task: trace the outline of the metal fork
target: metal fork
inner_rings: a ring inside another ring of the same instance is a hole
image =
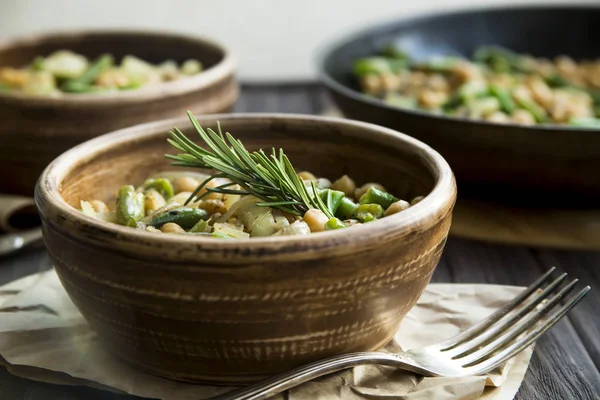
[[[485,374],[521,352],[534,342],[538,337],[554,325],[584,297],[591,288],[587,286],[573,296],[560,307],[555,309],[574,288],[579,279],[575,279],[561,288],[567,274],[564,273],[546,285],[555,269],[554,267],[502,308],[498,310],[485,319],[458,335],[443,342],[418,349],[413,349],[397,354],[377,352],[359,352],[336,356],[309,364],[251,385],[212,398],[209,400],[253,400],[264,399],[321,376],[359,365],[376,364],[395,367],[425,376],[434,376],[455,377]]]

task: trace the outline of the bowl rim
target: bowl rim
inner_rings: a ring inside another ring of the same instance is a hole
[[[84,104],[102,105],[113,103],[117,101],[127,103],[139,103],[159,99],[178,96],[206,88],[234,74],[238,64],[238,57],[224,45],[213,38],[202,35],[193,35],[174,30],[161,30],[126,28],[108,28],[106,29],[60,29],[17,36],[0,39],[0,51],[38,42],[44,42],[48,40],[65,39],[80,36],[120,36],[141,35],[149,38],[160,36],[184,40],[206,46],[211,46],[222,52],[223,56],[219,62],[196,75],[177,80],[126,91],[106,93],[88,94],[79,94],[63,93],[55,97],[30,95],[17,92],[0,92],[0,100],[8,100],[21,102],[27,105],[72,106],[80,106]]]
[[[279,247],[286,244],[308,244],[339,243],[361,237],[379,237],[386,232],[395,231],[425,229],[435,225],[441,217],[451,212],[456,200],[456,182],[450,166],[440,154],[429,146],[418,140],[391,129],[368,123],[337,118],[297,114],[257,113],[240,113],[236,114],[217,114],[197,116],[198,121],[202,124],[219,121],[224,125],[229,121],[251,121],[258,120],[273,121],[284,120],[296,123],[325,123],[337,126],[343,125],[365,130],[406,143],[418,152],[434,177],[434,187],[423,200],[403,212],[349,230],[334,230],[298,237],[284,236],[258,237],[243,239],[220,240],[189,235],[158,235],[154,233],[123,226],[86,216],[72,207],[61,197],[60,190],[62,181],[80,160],[88,160],[117,145],[165,132],[165,141],[168,133],[174,126],[188,125],[190,120],[184,117],[151,122],[119,130],[94,138],[76,146],[64,153],[47,166],[37,182],[35,192],[35,200],[43,220],[47,218],[44,214],[50,209],[60,215],[62,219],[69,219],[81,226],[91,226],[97,234],[104,234],[122,239],[128,238],[136,243],[165,244],[184,246],[203,244],[210,244],[211,249],[224,251],[246,246],[266,247],[271,246]]]
[[[596,128],[586,128],[563,125],[525,125],[513,123],[500,123],[454,116],[441,115],[426,111],[408,109],[392,106],[379,99],[368,96],[341,83],[328,73],[326,64],[334,51],[358,39],[379,34],[393,28],[406,26],[414,23],[433,22],[438,18],[472,14],[482,12],[523,11],[556,10],[591,10],[600,11],[600,5],[595,5],[583,3],[568,5],[563,4],[549,5],[541,4],[520,4],[477,6],[461,6],[447,11],[432,11],[420,13],[413,16],[390,18],[378,23],[356,28],[347,33],[341,33],[317,49],[314,58],[317,68],[317,78],[328,90],[358,102],[401,114],[445,122],[456,123],[487,127],[500,128],[504,127],[509,128],[517,133],[531,133],[535,131],[556,134],[571,134],[575,132],[583,134],[597,134],[600,130]],[[499,129],[493,133],[502,135],[506,133]]]

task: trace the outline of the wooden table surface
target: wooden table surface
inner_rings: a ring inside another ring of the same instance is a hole
[[[538,340],[530,366],[516,400],[574,399],[579,400],[600,399],[600,252],[564,251],[494,245],[458,239],[450,238],[433,278],[433,282],[490,283],[527,286],[551,266],[556,266],[559,271],[564,271],[592,286],[592,290],[579,306],[550,331]],[[236,107],[236,112],[269,112],[317,114],[331,106],[330,100],[319,87],[312,85],[274,86],[246,86],[243,89],[241,98]],[[47,399],[125,400],[136,398],[82,387],[57,386],[30,381],[12,376],[4,369],[0,367],[0,399],[14,400]],[[50,268],[51,264],[45,250],[41,249],[0,260],[0,285],[26,275]]]

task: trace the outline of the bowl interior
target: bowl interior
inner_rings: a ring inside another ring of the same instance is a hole
[[[158,64],[170,58],[179,63],[191,58],[195,58],[202,62],[205,68],[209,68],[219,63],[225,56],[224,50],[215,44],[201,39],[165,33],[126,31],[87,32],[83,31],[34,36],[21,39],[8,43],[0,44],[0,66],[22,67],[28,64],[37,56],[46,56],[57,50],[71,50],[93,59],[104,53],[112,54],[118,61],[126,55],[133,55],[146,61]]]
[[[216,129],[216,120],[220,120],[222,130],[228,131],[241,140],[249,150],[263,149],[270,152],[271,147],[283,148],[298,171],[308,170],[317,175],[334,180],[347,173],[359,184],[376,181],[401,198],[409,199],[415,196],[428,194],[432,190],[440,175],[439,165],[435,164],[429,150],[419,142],[371,128],[374,132],[365,132],[364,124],[344,124],[331,119],[260,117],[218,117],[200,117],[200,123],[206,128],[210,127]],[[101,137],[76,148],[90,150],[87,156],[77,160],[64,171],[64,176],[59,182],[62,197],[72,206],[78,207],[81,199],[99,199],[109,202],[113,201],[119,187],[125,184],[139,184],[152,173],[167,169],[176,170],[164,156],[165,152],[175,154],[176,150],[167,143],[168,131],[175,125],[198,144],[200,139],[186,119],[145,125]]]
[[[516,8],[497,8],[456,12],[388,23],[362,32],[336,45],[323,61],[324,72],[342,85],[357,89],[356,83],[352,76],[352,66],[355,59],[376,54],[383,46],[393,44],[404,50],[412,57],[418,60],[424,60],[436,55],[453,55],[470,57],[477,48],[484,45],[500,45],[518,52],[530,54],[537,57],[555,57],[561,55],[568,55],[575,59],[596,59],[600,53],[600,44],[586,38],[600,36],[600,8],[594,7],[520,7]]]

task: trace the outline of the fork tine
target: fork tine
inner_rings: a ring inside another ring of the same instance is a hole
[[[496,337],[504,332],[516,323],[524,318],[540,303],[552,295],[564,280],[568,274],[564,273],[552,282],[538,295],[534,297],[529,301],[525,300],[526,303],[521,307],[518,307],[507,314],[480,334],[464,342],[460,345],[456,346],[452,349],[452,353],[457,354],[452,358],[457,358],[462,357],[476,351],[481,347],[493,341]],[[567,286],[573,287],[578,280],[575,280]]]
[[[463,366],[470,366],[483,361],[495,353],[510,345],[528,330],[536,324],[554,308],[560,303],[561,299],[565,298],[573,288],[577,281],[576,279],[552,297],[539,308],[530,314],[529,316],[513,326],[508,328],[504,333],[491,342],[466,356],[457,356],[453,358],[463,363]]]
[[[482,332],[512,310],[543,285],[555,270],[557,268],[553,267],[542,276],[536,280],[533,284],[523,291],[504,307],[498,310],[485,319],[459,334],[439,344],[442,350],[440,351],[445,351],[450,350],[469,340]]]
[[[500,352],[487,359],[467,366],[470,370],[469,374],[483,374],[492,370],[511,358],[517,355],[532,344],[537,338],[552,327],[566,314],[581,301],[586,294],[591,290],[590,286],[586,286],[579,292],[565,305],[548,316],[544,323],[540,325],[526,335],[515,342]]]

